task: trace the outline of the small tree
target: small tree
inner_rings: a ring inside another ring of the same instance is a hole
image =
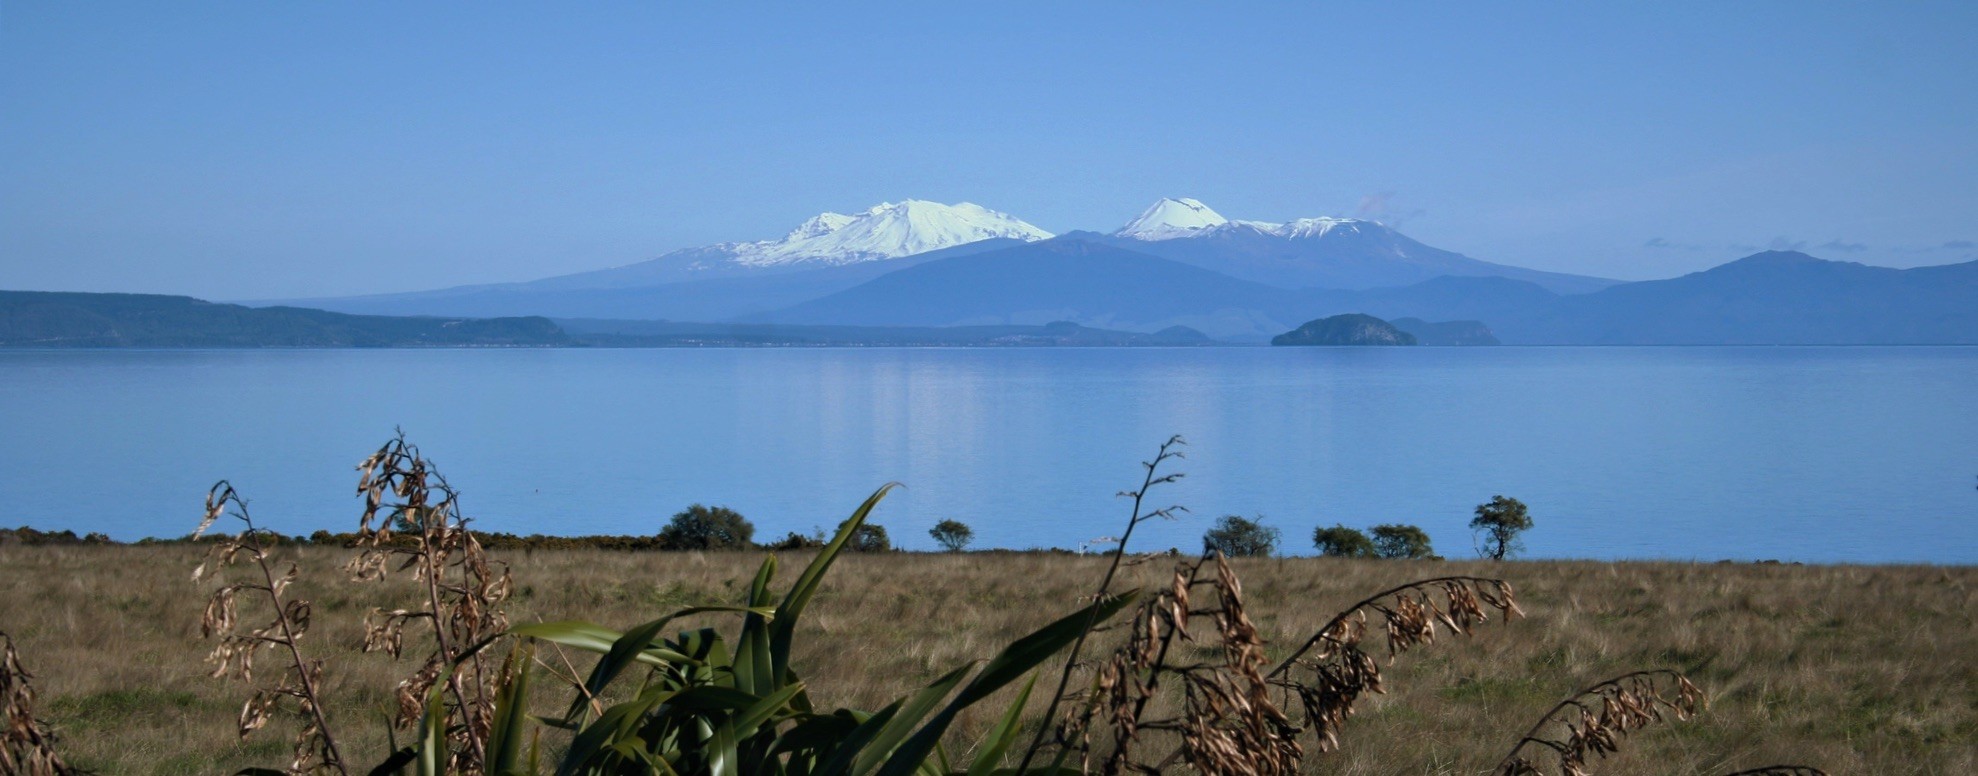
[[[1372,527],[1370,531],[1374,552],[1377,557],[1389,559],[1439,559],[1433,552],[1430,540],[1426,533],[1416,526],[1403,524],[1384,524]]]
[[[694,504],[673,516],[670,523],[659,533],[658,540],[660,548],[670,550],[707,550],[746,549],[752,546],[754,527],[739,513],[724,507],[709,507],[699,504]]]
[[[1475,508],[1475,516],[1469,525],[1480,537],[1478,551],[1481,556],[1494,560],[1501,560],[1521,552],[1523,548],[1519,535],[1533,526],[1526,505],[1517,499],[1495,494],[1490,501]]]
[[[850,551],[864,553],[889,552],[892,548],[885,527],[868,522],[858,526],[848,540],[846,546]]]
[[[1204,537],[1204,555],[1217,551],[1228,557],[1269,557],[1275,550],[1280,534],[1279,529],[1262,525],[1261,519],[1252,520],[1236,515],[1228,515],[1218,519]]]
[[[1337,524],[1331,528],[1321,527],[1314,530],[1313,541],[1315,546],[1325,557],[1370,558],[1375,556],[1374,542],[1362,531]]]
[[[961,552],[972,541],[973,537],[972,529],[964,523],[951,519],[944,519],[930,529],[929,534],[941,545],[950,552]]]

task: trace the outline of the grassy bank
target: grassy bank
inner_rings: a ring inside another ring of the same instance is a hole
[[[1238,562],[1252,617],[1276,650],[1290,648],[1342,607],[1388,585],[1446,573],[1482,574],[1510,579],[1529,618],[1408,652],[1389,674],[1389,693],[1375,698],[1348,724],[1341,751],[1308,760],[1320,773],[1473,773],[1486,771],[1539,714],[1583,685],[1637,668],[1682,669],[1712,694],[1710,709],[1693,722],[1653,727],[1632,738],[1602,773],[1719,773],[1774,762],[1806,762],[1836,773],[1978,773],[1978,568],[1549,562],[1491,564],[1291,559]],[[208,678],[198,620],[204,593],[189,580],[199,547],[0,547],[0,628],[14,636],[42,694],[42,709],[73,761],[107,773],[209,773],[286,762],[288,730],[265,730],[241,744],[232,731],[244,694],[239,686]],[[846,557],[827,580],[795,659],[818,698],[863,709],[880,705],[1073,609],[1101,572],[1098,559],[1060,556],[896,554]],[[757,553],[540,552],[499,554],[513,565],[518,592],[508,609],[516,623],[579,617],[622,628],[685,605],[735,601],[761,558]],[[330,707],[351,752],[383,753],[392,686],[414,667],[360,652],[362,613],[406,594],[403,587],[347,584],[337,569],[351,551],[301,546],[287,550],[305,569],[296,593],[315,602],[317,625],[305,644],[326,659]],[[1163,584],[1171,564],[1159,559],[1130,569],[1132,585]],[[994,721],[965,717],[961,728],[976,732]]]

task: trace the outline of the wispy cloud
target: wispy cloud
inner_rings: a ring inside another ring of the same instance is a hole
[[[1426,211],[1420,208],[1398,208],[1394,203],[1395,191],[1383,191],[1364,195],[1355,209],[1355,217],[1378,221],[1393,226],[1398,226],[1401,222],[1426,215]]]
[[[1768,250],[1779,251],[1803,251],[1807,246],[1807,241],[1801,240],[1792,240],[1782,236],[1773,238],[1766,246]]]
[[[1695,244],[1673,242],[1663,237],[1658,237],[1649,238],[1643,245],[1644,248],[1662,250],[1673,250],[1696,251],[1702,250],[1703,246]]]
[[[1978,246],[1978,244],[1970,240],[1953,240],[1943,243],[1940,247],[1946,250],[1968,250]]]
[[[1861,252],[1867,250],[1868,246],[1862,243],[1851,243],[1837,238],[1817,247],[1822,250],[1831,250],[1852,253]]]

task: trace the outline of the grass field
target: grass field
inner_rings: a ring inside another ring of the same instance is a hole
[[[1340,608],[1391,584],[1453,572],[1511,580],[1528,618],[1409,651],[1388,674],[1390,692],[1365,703],[1346,729],[1341,751],[1307,758],[1311,772],[1351,774],[1467,774],[1488,771],[1538,714],[1584,685],[1638,668],[1679,668],[1710,692],[1710,709],[1694,721],[1651,727],[1625,742],[1622,753],[1599,764],[1602,773],[1710,774],[1781,762],[1815,765],[1835,774],[1978,773],[1978,568],[1558,562],[1469,563],[1285,559],[1237,561],[1252,617],[1276,650],[1296,645]],[[0,547],[0,628],[14,637],[41,694],[41,710],[73,763],[105,773],[203,774],[286,764],[289,729],[279,722],[242,743],[232,730],[245,693],[239,685],[208,678],[198,621],[205,594],[188,577],[201,552],[189,546],[29,547]],[[896,554],[846,557],[833,571],[804,625],[794,663],[820,701],[870,710],[1074,608],[1103,570],[1097,557],[987,553],[963,555]],[[518,593],[508,607],[514,622],[579,618],[622,628],[685,605],[735,601],[762,557],[759,553],[638,553],[563,551],[502,555],[514,568]],[[315,626],[303,645],[328,661],[327,682],[332,718],[353,761],[368,764],[386,752],[386,716],[394,683],[415,666],[360,652],[362,613],[406,598],[405,586],[347,583],[338,568],[352,551],[309,546],[285,551],[304,568],[295,594],[315,601]],[[1128,570],[1128,585],[1163,584],[1173,561],[1157,559]],[[783,585],[805,559],[798,553],[785,558]],[[965,732],[992,724],[983,714],[962,719]]]

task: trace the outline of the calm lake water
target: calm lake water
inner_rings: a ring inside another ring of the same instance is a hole
[[[1187,437],[1186,478],[1155,498],[1191,507],[1194,515],[1143,527],[1140,549],[1192,548],[1215,515],[1259,515],[1283,530],[1285,550],[1308,554],[1315,525],[1421,524],[1445,556],[1471,556],[1470,510],[1499,492],[1527,502],[1535,519],[1530,556],[1978,563],[1978,348],[1503,348],[0,351],[0,524],[105,532],[119,539],[186,534],[197,522],[205,488],[226,477],[250,498],[258,521],[288,533],[355,526],[354,465],[401,425],[463,493],[465,510],[489,530],[567,534],[656,532],[669,515],[694,501],[731,506],[755,521],[759,540],[833,525],[882,482],[906,483],[876,514],[898,545],[931,549],[927,528],[946,517],[973,525],[979,546],[1069,546],[1118,532],[1128,504],[1113,495],[1139,482],[1139,464],[1171,433]]]

